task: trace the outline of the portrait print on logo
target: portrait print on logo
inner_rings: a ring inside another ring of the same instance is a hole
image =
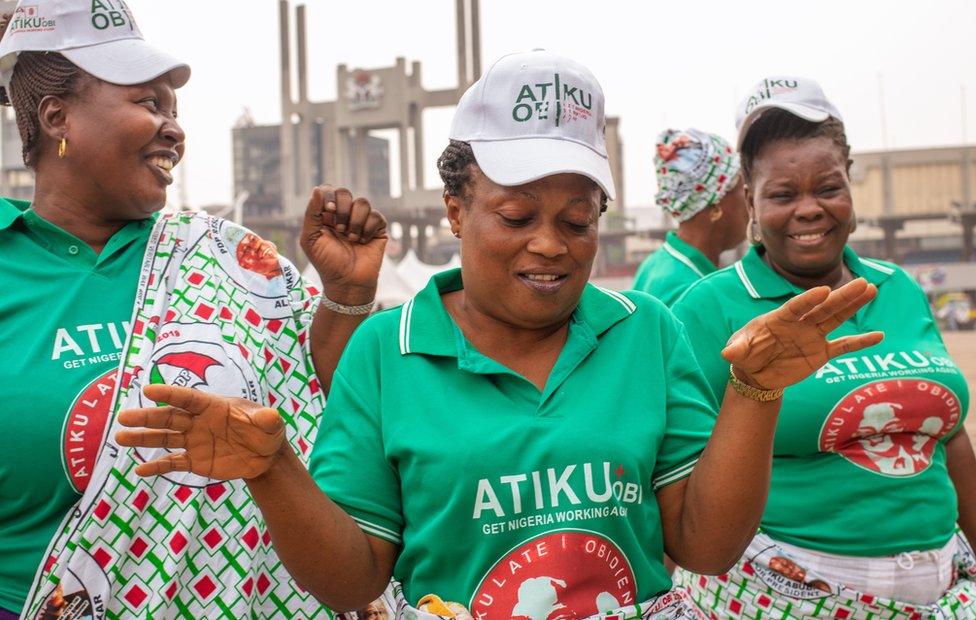
[[[296,286],[300,276],[290,263],[280,261],[275,244],[234,224],[213,218],[210,223],[210,232],[219,266],[233,282],[248,291],[258,313],[265,319],[286,318],[290,316],[287,292]]]
[[[472,599],[470,609],[474,617],[509,617],[524,620],[555,620],[566,618],[587,617],[635,603],[636,591],[633,571],[627,558],[619,547],[607,538],[597,533],[583,530],[562,530],[541,535],[526,541],[498,561],[486,574]]]
[[[870,383],[848,393],[835,407],[824,423],[820,436],[820,451],[835,452],[859,467],[882,475],[896,477],[914,476],[930,467],[937,442],[957,427],[961,414],[960,400],[952,390],[937,381],[914,379],[893,379]]]
[[[47,594],[35,620],[103,620],[106,616],[105,592],[109,592],[108,579],[100,563],[111,559],[109,552],[100,547],[89,551],[79,549],[71,558],[69,565],[64,571],[61,581]]]

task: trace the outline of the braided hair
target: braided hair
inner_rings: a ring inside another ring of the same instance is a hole
[[[35,168],[39,154],[41,134],[39,116],[39,104],[45,96],[70,96],[78,93],[89,75],[60,54],[52,52],[21,52],[17,57],[9,87],[5,88],[0,87],[0,104],[13,107],[22,144],[22,155],[25,165],[29,168]],[[5,16],[0,22],[0,36],[6,29],[9,17]]]
[[[749,128],[740,149],[741,168],[746,182],[750,182],[753,177],[755,161],[764,147],[779,140],[803,140],[824,137],[832,141],[845,160],[848,172],[852,163],[850,156],[851,148],[847,140],[843,123],[839,120],[831,117],[821,122],[808,121],[785,110],[777,108],[766,110]]]
[[[468,197],[467,189],[471,181],[471,166],[478,165],[472,149],[469,143],[452,139],[437,160],[437,166],[439,174],[444,184],[444,191],[446,195],[457,197],[466,202]],[[601,188],[600,213],[605,212],[607,208],[608,198]]]

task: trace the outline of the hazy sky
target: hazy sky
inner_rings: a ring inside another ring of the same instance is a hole
[[[622,0],[541,2],[481,0],[483,67],[505,53],[541,47],[570,56],[588,66],[604,86],[608,114],[621,117],[627,203],[631,206],[651,204],[655,187],[651,165],[654,137],[664,126],[695,127],[733,137],[734,105],[756,81],[769,74],[797,74],[817,79],[843,114],[854,150],[876,150],[885,146],[883,126],[887,126],[887,145],[893,149],[963,143],[962,87],[966,92],[969,142],[976,139],[976,1],[833,0],[795,3],[776,0],[643,2]],[[187,60],[194,76],[180,94],[180,118],[188,134],[186,184],[190,204],[229,202],[232,193],[231,128],[246,105],[260,124],[280,122],[277,0],[128,0],[147,39]],[[454,0],[395,1],[391,0],[308,0],[310,98],[335,99],[337,63],[366,68],[393,65],[397,55],[423,63],[423,85],[429,89],[455,86]],[[433,160],[446,143],[451,109],[427,113],[427,185],[437,180]]]

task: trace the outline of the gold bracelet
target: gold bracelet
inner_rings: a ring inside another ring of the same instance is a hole
[[[730,383],[736,392],[745,397],[760,402],[769,402],[781,398],[784,392],[784,389],[763,390],[749,385],[743,382],[735,376],[733,367],[730,363],[729,371],[730,377]]]

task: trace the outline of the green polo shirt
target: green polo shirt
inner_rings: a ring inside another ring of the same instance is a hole
[[[311,457],[310,469],[319,486],[369,533],[401,546],[394,573],[412,604],[429,592],[467,605],[475,617],[512,618],[542,600],[558,601],[581,617],[646,599],[671,588],[662,560],[662,534],[655,490],[690,475],[714,423],[715,405],[680,324],[663,304],[640,292],[617,293],[588,285],[571,319],[567,340],[544,389],[475,350],[446,312],[440,295],[462,288],[460,269],[437,274],[423,291],[405,305],[370,317],[352,336],[334,377],[324,420]]]
[[[652,295],[671,307],[685,290],[695,282],[718,269],[701,251],[683,240],[673,231],[669,231],[662,246],[644,260],[637,270],[632,288]]]
[[[950,539],[957,518],[956,493],[946,468],[945,442],[961,426],[967,412],[969,396],[965,378],[947,352],[922,290],[908,274],[892,263],[858,257],[850,248],[844,250],[844,260],[852,272],[878,286],[878,297],[829,335],[834,338],[877,330],[885,331],[885,341],[870,348],[831,360],[806,379],[786,390],[775,438],[771,488],[761,527],[773,538],[810,549],[845,555],[879,556],[940,547]],[[724,393],[729,367],[719,354],[731,335],[751,319],[776,308],[801,291],[773,271],[762,258],[760,249],[753,248],[742,260],[699,281],[674,305],[675,314],[685,323],[697,356],[715,394]]]
[[[0,364],[0,400],[3,404],[0,461],[0,608],[19,610],[55,530],[87,485],[103,435],[115,384],[115,373],[128,330],[142,260],[152,221],[133,222],[116,233],[99,255],[79,239],[39,217],[24,201],[0,199],[0,338],[4,352]]]

